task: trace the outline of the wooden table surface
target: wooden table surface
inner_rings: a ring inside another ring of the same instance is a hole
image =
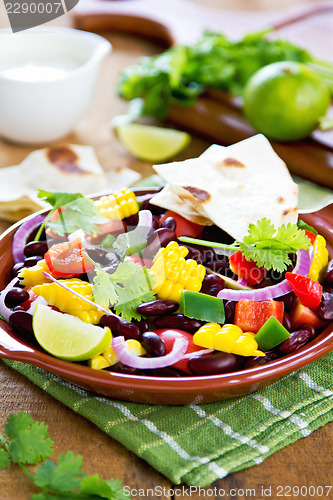
[[[165,493],[158,498],[172,499],[171,483],[152,468],[102,432],[91,423],[58,402],[0,361],[0,431],[9,414],[22,410],[31,414],[33,418],[48,423],[51,436],[55,442],[55,457],[69,449],[84,456],[84,470],[90,474],[99,473],[102,478],[117,477],[133,490],[144,490],[158,486],[165,488]],[[253,498],[257,500],[269,497],[277,498],[277,486],[325,486],[333,483],[333,422],[275,454],[259,465],[234,474],[213,484],[212,488],[223,488],[228,496],[239,499]],[[126,65],[135,61],[140,54],[151,55],[160,50],[157,46],[133,37],[110,33],[109,38],[113,46],[113,51],[104,64],[93,101],[88,110],[71,135],[66,138],[67,142],[93,145],[104,168],[108,169],[122,165],[138,170],[145,176],[152,173],[151,166],[138,161],[131,157],[115,139],[109,129],[108,122],[111,117],[124,111],[126,106],[116,95],[116,81],[119,70]],[[28,500],[36,492],[28,480],[15,466],[0,472],[0,500]],[[239,9],[284,7],[294,2],[284,0],[195,0],[214,7]],[[32,149],[0,141],[0,167],[19,164]],[[194,137],[189,148],[179,158],[198,156],[210,145],[206,142]],[[183,493],[174,497],[195,500],[202,498],[222,499],[207,489],[207,493],[191,491],[185,487]],[[8,20],[3,10],[0,14],[0,26],[8,26]],[[67,16],[57,20],[57,24],[71,24]],[[157,498],[153,495],[141,493],[140,498]],[[0,231],[9,226],[4,222],[0,222]],[[261,494],[263,486],[267,495]],[[316,497],[304,495],[303,499]],[[253,488],[257,494],[247,491]],[[332,491],[331,496],[322,498],[333,498]]]

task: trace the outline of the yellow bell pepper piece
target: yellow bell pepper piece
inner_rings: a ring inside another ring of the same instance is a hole
[[[315,281],[319,281],[321,273],[326,266],[328,262],[329,254],[328,256],[328,251],[326,247],[326,241],[324,237],[320,235],[317,235],[313,245],[314,251],[312,262],[308,276],[310,278]]]

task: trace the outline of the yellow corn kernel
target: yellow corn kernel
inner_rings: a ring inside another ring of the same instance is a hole
[[[95,205],[101,215],[109,219],[116,220],[123,219],[130,216],[135,214],[139,211],[139,207],[134,192],[127,188],[123,190],[113,194],[107,196],[103,196],[94,202]]]
[[[328,251],[326,247],[326,241],[324,237],[320,235],[317,235],[313,245],[314,249],[313,257],[312,262],[308,276],[310,278],[315,281],[319,281],[321,273],[326,266],[328,262],[329,254],[328,256]]]
[[[172,241],[165,247],[160,249],[154,257],[153,264],[151,271],[154,278],[153,290],[160,299],[165,300],[174,300],[179,302],[183,290],[200,291],[206,271],[204,266],[198,265],[196,261],[192,259],[185,259],[188,253],[188,249],[178,245],[177,241]]]
[[[98,356],[89,360],[89,366],[94,369],[103,369],[115,365],[119,360],[116,355],[111,345],[104,351],[103,351],[102,355]],[[129,351],[132,355],[137,356],[141,356],[147,353],[146,351],[138,341],[134,339],[130,339],[126,341],[126,343]]]
[[[102,315],[106,314],[105,313],[94,307],[67,290],[62,288],[57,283],[47,283],[34,286],[32,290],[37,295],[41,296],[51,305],[56,307],[61,311],[76,316],[86,323],[98,324]],[[93,300],[92,291],[92,285],[75,277],[67,280],[59,280],[60,283],[63,283],[72,289],[90,300]]]
[[[41,260],[36,263],[38,264],[28,268],[24,268],[18,273],[18,277],[20,280],[20,284],[24,285],[26,288],[34,286],[38,284],[50,283],[50,280],[44,276],[43,272],[49,272],[48,268],[46,264],[45,260]]]
[[[88,361],[88,365],[93,369],[97,370],[101,370],[110,366],[104,357],[105,356],[100,355],[93,358]]]
[[[238,326],[231,324],[226,324],[221,327],[219,324],[213,323],[208,323],[204,325],[194,334],[193,339],[194,344],[203,347],[217,350],[228,353],[236,354],[244,356],[262,356],[266,355],[262,351],[258,350],[258,345],[254,338],[253,334],[248,332],[244,333]]]

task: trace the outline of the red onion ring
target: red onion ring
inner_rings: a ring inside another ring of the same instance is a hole
[[[34,229],[38,227],[44,219],[46,217],[43,215],[38,215],[32,218],[31,218],[25,222],[18,228],[13,237],[12,250],[14,261],[16,263],[24,261],[25,257],[24,252],[24,248],[27,242],[28,237]]]
[[[131,367],[141,369],[153,369],[166,367],[174,364],[182,359],[188,347],[188,341],[184,338],[176,338],[171,351],[167,355],[154,358],[145,358],[132,355],[128,350],[128,347],[125,341],[124,337],[114,337],[112,341],[112,347],[120,362]]]
[[[292,291],[292,289],[287,280],[284,280],[280,283],[260,289],[244,290],[223,289],[218,293],[217,297],[227,300],[237,301],[243,299],[258,300],[256,301],[269,300],[284,295]],[[303,276],[307,276],[309,272],[311,264],[311,259],[308,252],[304,250],[297,250],[297,261],[295,267],[292,272]]]

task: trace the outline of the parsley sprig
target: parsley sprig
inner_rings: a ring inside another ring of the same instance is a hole
[[[0,470],[8,467],[12,464],[17,464],[21,469],[41,491],[32,496],[32,500],[52,500],[64,498],[87,500],[124,500],[129,497],[124,494],[121,481],[112,479],[102,481],[97,473],[91,477],[82,471],[83,459],[81,455],[75,456],[73,452],[69,451],[59,456],[57,463],[48,458],[52,456],[54,443],[48,435],[48,426],[42,422],[37,422],[28,414],[21,411],[17,415],[11,414],[6,421],[3,434],[0,433]],[[35,468],[33,472],[27,471],[26,464],[36,465],[42,462],[40,466]]]
[[[137,311],[137,307],[142,303],[155,299],[155,295],[151,288],[151,282],[146,268],[130,260],[121,262],[113,274],[109,274],[95,264],[97,271],[94,279],[93,292],[94,301],[103,307],[114,307],[116,314],[120,315],[124,320],[130,321],[133,319],[140,320],[142,316]]]
[[[306,235],[304,231],[298,228],[297,224],[282,225],[276,229],[269,219],[263,218],[255,224],[249,224],[248,235],[244,237],[242,241],[229,245],[186,237],[180,237],[179,240],[185,243],[192,243],[205,246],[230,250],[234,251],[241,250],[247,260],[253,260],[259,267],[263,267],[268,270],[272,269],[279,272],[285,271],[292,262],[289,255],[300,249],[306,250],[310,245],[311,241]]]
[[[48,214],[35,237],[35,241],[38,241],[44,228],[46,225],[56,234],[63,236],[67,233],[72,233],[81,228],[86,234],[95,233],[99,233],[98,225],[107,222],[107,219],[101,216],[98,211],[92,200],[84,197],[79,193],[71,193],[59,191],[53,191],[39,190],[37,196],[47,202],[53,207]],[[60,209],[58,218],[52,221],[52,214]]]

